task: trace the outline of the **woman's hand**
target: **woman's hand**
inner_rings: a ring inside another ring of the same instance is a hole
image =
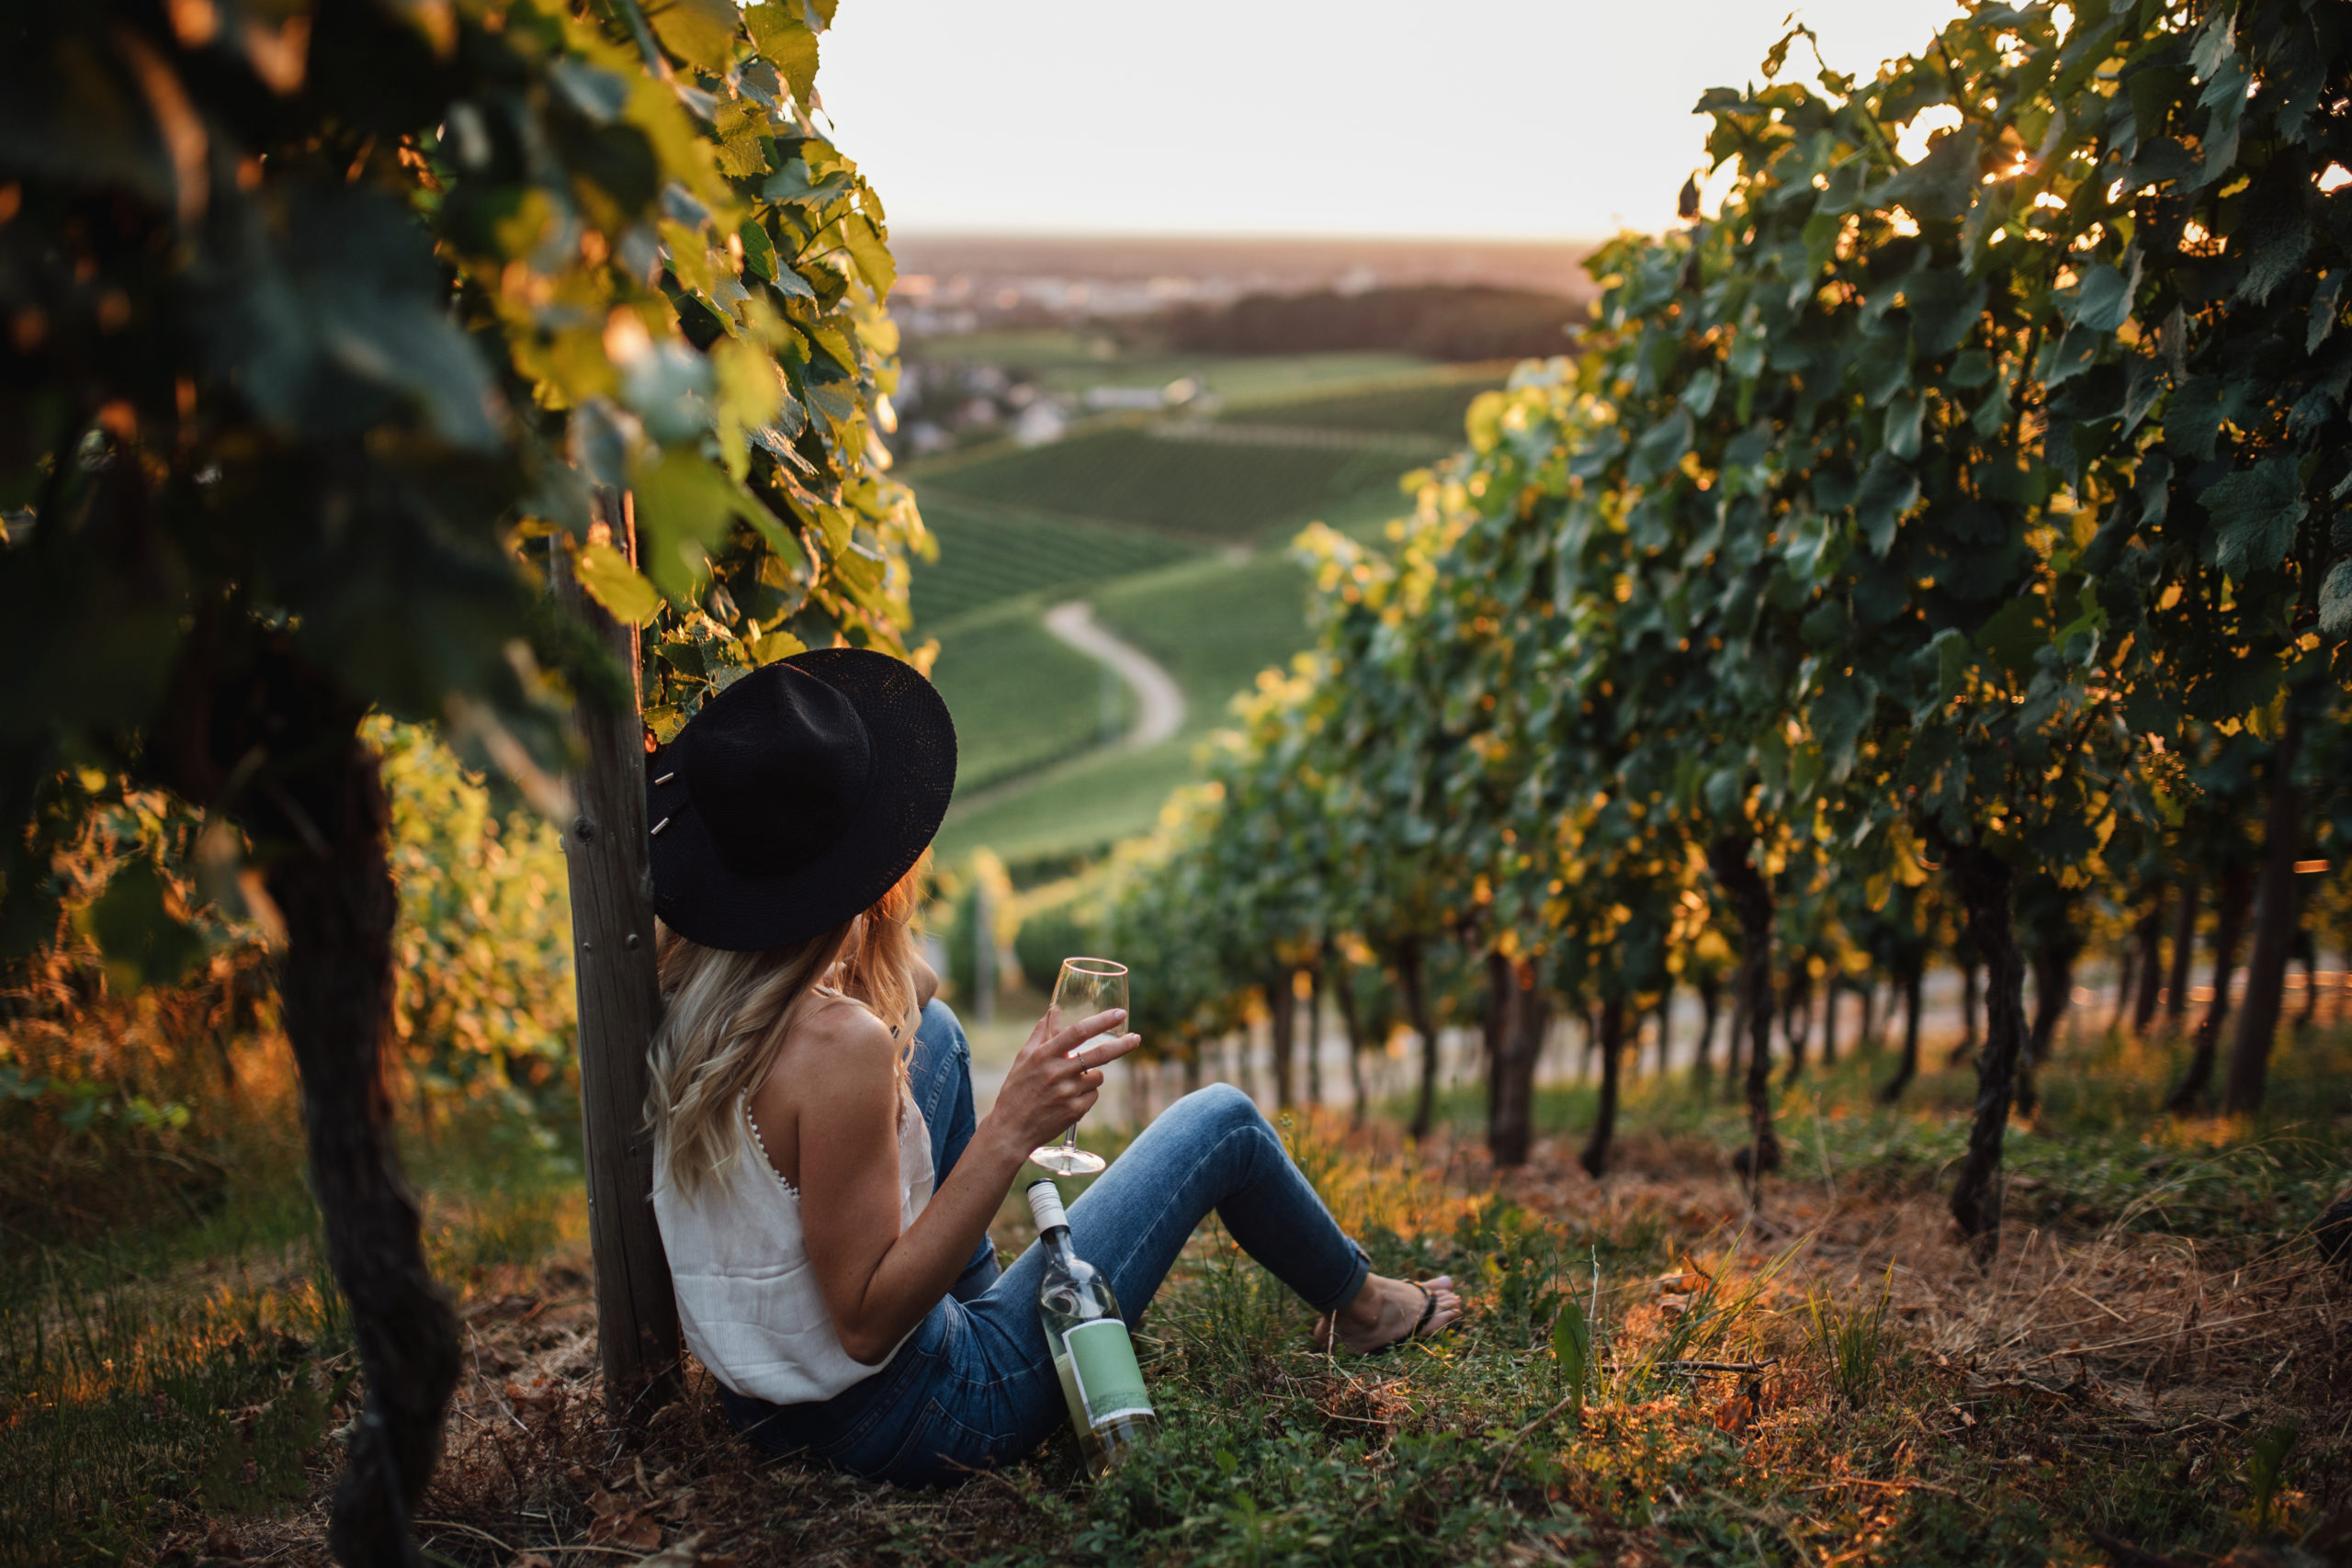
[[[1140,1044],[1139,1034],[1109,1034],[1127,1019],[1125,1010],[1113,1010],[1090,1016],[1065,1028],[1054,1029],[1052,1014],[1041,1019],[1010,1067],[988,1119],[1013,1147],[1024,1151],[1056,1138],[1085,1114],[1097,1100],[1103,1076],[1098,1069]]]

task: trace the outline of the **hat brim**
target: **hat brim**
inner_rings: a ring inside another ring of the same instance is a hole
[[[805,651],[785,661],[834,688],[850,703],[866,730],[871,759],[864,795],[834,846],[802,866],[776,874],[750,874],[729,863],[693,805],[682,779],[660,786],[650,782],[669,773],[670,747],[659,749],[648,761],[648,823],[669,823],[650,840],[654,912],[672,930],[699,945],[729,951],[757,951],[805,941],[843,925],[872,906],[914,866],[937,832],[953,795],[957,748],[952,718],[934,686],[910,665],[885,653],[853,648]]]

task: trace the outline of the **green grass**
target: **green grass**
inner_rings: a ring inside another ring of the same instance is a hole
[[[1275,525],[1302,523],[1332,502],[1391,482],[1403,467],[1391,453],[1252,445],[1217,445],[1159,439],[1136,426],[1119,426],[1070,436],[1051,445],[1023,450],[1005,450],[925,466],[912,475],[925,496],[936,493],[1146,526],[1200,540],[1252,540]]]
[[[1124,733],[1132,721],[1135,699],[1124,682],[1101,664],[1054,637],[1038,621],[1033,604],[1019,603],[955,622],[939,632],[940,651],[932,674],[956,721],[958,748],[957,788],[970,792],[1073,756]]]
[[[11,1247],[0,1274],[0,1564],[115,1563],[203,1516],[281,1515],[308,1502],[325,1433],[356,1404],[350,1322],[323,1259],[323,1244],[301,1170],[298,1124],[288,1106],[209,1152],[229,1174],[214,1210],[199,1219],[177,1215],[38,1246]],[[436,1279],[464,1293],[520,1265],[541,1269],[564,1235],[584,1223],[577,1152],[521,1120],[485,1105],[458,1111],[403,1141],[406,1167],[424,1195],[427,1253]]]
[[[911,591],[919,637],[978,608],[1027,593],[1079,589],[1193,557],[1198,547],[1149,531],[1047,514],[1029,508],[972,501],[947,491],[925,488],[918,492],[924,521],[940,543],[937,562],[914,562]]]

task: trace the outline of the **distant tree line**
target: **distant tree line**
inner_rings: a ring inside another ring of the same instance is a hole
[[[1426,285],[1349,292],[1328,289],[1306,293],[1248,295],[1224,306],[1182,306],[1166,317],[1167,342],[1177,350],[1226,355],[1260,355],[1385,350],[1455,362],[1552,356],[1567,351],[1585,312],[1581,304],[1566,294],[1497,287]]]

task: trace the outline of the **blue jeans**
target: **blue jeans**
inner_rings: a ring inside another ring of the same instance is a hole
[[[1044,1253],[1035,1245],[1000,1276],[992,1247],[984,1237],[962,1276],[882,1370],[829,1400],[780,1406],[720,1389],[729,1419],[747,1438],[774,1454],[797,1454],[865,1477],[911,1484],[942,1483],[1030,1453],[1068,1415],[1046,1348],[1036,1305]],[[1106,1272],[1128,1325],[1136,1325],[1193,1229],[1214,1210],[1238,1242],[1317,1312],[1332,1311],[1351,1301],[1369,1273],[1365,1254],[1341,1231],[1247,1095],[1226,1084],[1187,1094],[1157,1119],[1069,1209],[1076,1252]],[[934,1168],[943,1182],[975,1131],[967,1042],[951,1010],[933,1000],[922,1020],[911,1066],[912,1090],[929,1128]]]

